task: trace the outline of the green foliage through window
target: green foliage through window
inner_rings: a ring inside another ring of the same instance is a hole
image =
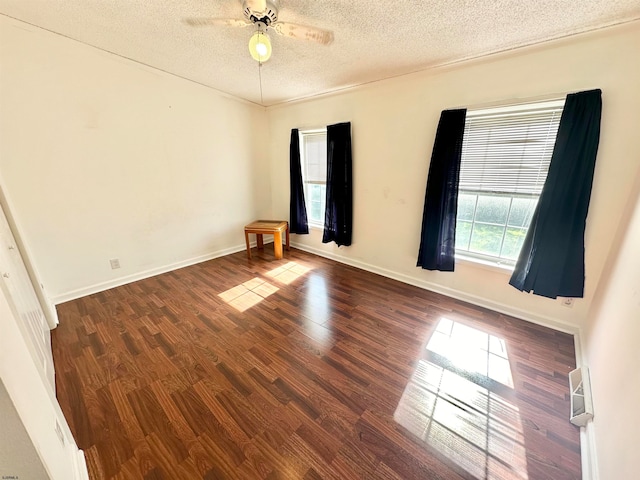
[[[483,192],[470,192],[464,191],[459,193],[456,232],[456,251],[473,255],[486,256],[507,263],[512,263],[516,260],[525,238],[528,227],[537,203],[537,196],[517,196],[505,194],[494,194]]]

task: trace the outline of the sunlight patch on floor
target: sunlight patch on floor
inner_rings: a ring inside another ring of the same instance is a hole
[[[312,269],[310,268],[292,261],[284,265],[270,271],[265,274],[280,282],[288,285],[289,284],[306,273]]]
[[[522,424],[517,406],[503,396],[507,385],[514,386],[504,340],[476,329],[442,318],[426,349],[438,355],[424,354],[432,360],[421,358],[414,373],[404,391],[394,414],[394,419],[413,434],[451,460],[475,477],[481,479],[528,479],[526,453]],[[436,359],[444,364],[435,364]],[[493,390],[503,391],[502,395]]]
[[[279,290],[279,288],[257,277],[217,295],[224,301],[241,312],[243,312],[257,304],[265,298]]]
[[[427,346],[427,350],[438,354],[449,360],[458,368],[483,375],[510,388],[514,387],[512,374],[506,348],[506,342],[502,339],[488,333],[442,317]]]

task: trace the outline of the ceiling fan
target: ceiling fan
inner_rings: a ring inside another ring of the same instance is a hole
[[[314,27],[278,21],[278,13],[277,0],[243,0],[242,4],[244,19],[224,18],[193,17],[184,19],[186,24],[198,27],[223,25],[221,26],[240,27],[255,26],[256,30],[249,41],[249,49],[253,58],[261,63],[269,59],[271,53],[271,46],[267,31],[272,31],[282,36],[313,41],[325,45],[330,44],[333,40],[333,32]]]

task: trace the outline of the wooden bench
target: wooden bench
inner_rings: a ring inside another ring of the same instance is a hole
[[[251,259],[251,251],[249,239],[249,234],[256,234],[257,244],[258,249],[263,249],[263,234],[274,235],[274,253],[276,259],[281,259],[283,256],[282,233],[284,232],[286,236],[286,249],[290,251],[290,240],[288,222],[277,220],[258,220],[249,224],[244,227],[245,233],[245,238],[248,258]]]

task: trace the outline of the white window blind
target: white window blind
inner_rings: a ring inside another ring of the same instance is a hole
[[[305,191],[305,202],[307,209],[308,225],[323,228],[325,213],[327,169],[327,140],[326,129],[317,129],[300,131],[300,140],[301,158],[303,169],[303,179]]]
[[[462,156],[459,189],[468,191],[536,195],[540,194],[546,178],[565,99],[556,101],[471,111],[467,112],[462,151]]]
[[[303,145],[304,149],[303,155],[306,165],[306,176],[305,181],[309,183],[326,183],[327,173],[327,160],[326,132],[319,133],[303,133],[304,137]]]

